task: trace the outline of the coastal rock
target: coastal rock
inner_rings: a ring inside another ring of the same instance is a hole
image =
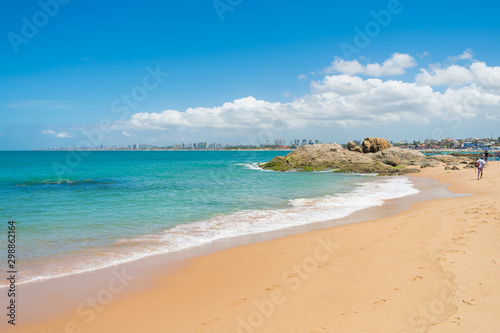
[[[284,158],[284,162],[294,167],[313,166],[317,166],[327,164],[331,162],[340,162],[364,164],[369,164],[374,163],[372,159],[364,155],[355,153],[344,149],[339,144],[317,144],[313,145],[303,146],[290,153]]]
[[[449,155],[435,155],[427,157],[430,159],[436,160],[445,163],[457,163],[457,159],[455,156]]]
[[[355,143],[353,141],[349,141],[347,145],[347,149],[350,151],[355,151],[356,146],[357,147]]]
[[[379,138],[368,137],[363,140],[362,147],[363,153],[375,153],[382,150],[390,148],[391,146],[387,141],[387,140],[380,138]]]
[[[452,167],[450,166],[446,166],[444,170],[452,170]]]
[[[372,155],[373,159],[392,166],[403,165],[418,165],[425,157],[425,155],[418,151],[398,148],[393,147],[378,152]]]
[[[423,161],[422,161],[420,165],[421,168],[432,167],[437,167],[441,165],[442,164],[438,161],[434,159],[427,159]]]
[[[277,171],[297,170],[308,171],[313,171],[327,169],[332,169],[342,172],[375,173],[386,175],[395,174],[403,174],[411,172],[419,172],[415,169],[409,169],[401,167],[409,164],[416,163],[425,157],[424,155],[419,152],[395,148],[386,149],[375,153],[370,153],[362,154],[344,149],[339,144],[317,144],[315,145],[308,145],[300,147],[284,157],[276,157],[267,163],[260,165],[265,169],[271,169]]]
[[[457,166],[453,166],[452,169],[453,170],[460,170]]]

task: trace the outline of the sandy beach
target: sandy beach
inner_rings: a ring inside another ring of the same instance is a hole
[[[446,172],[443,167],[424,169],[414,177],[430,177],[447,184],[452,192],[474,194],[469,196],[420,202],[394,216],[299,234],[229,249],[192,259],[177,267],[159,268],[160,276],[149,279],[139,288],[126,288],[130,283],[125,272],[107,280],[91,302],[86,294],[77,296],[85,304],[76,308],[55,309],[50,318],[41,322],[19,323],[14,332],[322,332],[500,332],[500,285],[497,280],[500,275],[500,183],[500,162],[488,162],[483,180],[478,181],[473,168]]]

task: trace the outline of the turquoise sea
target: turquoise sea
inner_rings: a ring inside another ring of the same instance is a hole
[[[330,172],[285,172],[263,171],[256,165],[288,152],[259,151],[100,151],[80,153],[70,152],[0,152],[0,218],[6,235],[8,220],[15,220],[17,228],[17,264],[20,282],[25,282],[82,272],[161,253],[170,252],[228,237],[274,230],[343,217],[363,208],[383,204],[383,200],[405,196],[418,192],[406,177],[387,178],[370,175],[343,174]],[[1,237],[2,248],[6,247],[6,237]]]

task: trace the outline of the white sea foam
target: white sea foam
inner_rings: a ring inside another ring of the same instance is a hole
[[[383,205],[385,200],[393,199],[415,194],[419,192],[406,177],[382,178],[357,184],[356,188],[350,192],[324,196],[315,198],[303,198],[290,200],[288,208],[271,210],[245,210],[228,215],[217,216],[209,219],[187,224],[181,224],[155,235],[147,235],[134,238],[117,240],[108,250],[99,249],[99,255],[89,253],[88,257],[83,258],[74,263],[67,263],[62,267],[46,267],[45,272],[37,272],[35,276],[25,275],[21,282],[28,282],[79,273],[107,267],[153,255],[177,251],[190,247],[202,245],[219,239],[270,231],[296,226],[342,218],[365,208]]]
[[[264,169],[258,166],[261,164],[263,164],[267,162],[262,162],[260,163],[239,163],[234,165],[238,165],[242,166],[247,169],[259,171],[269,172],[273,172],[273,170]]]
[[[164,251],[173,251],[192,246],[200,245],[214,240],[254,233],[278,230],[289,227],[330,220],[345,217],[357,211],[370,207],[382,205],[385,200],[407,196],[419,192],[406,177],[398,177],[358,184],[357,188],[351,192],[334,195],[329,195],[317,198],[305,198],[290,200],[288,208],[277,210],[247,210],[229,215],[218,216],[210,219],[189,224],[178,225],[165,231],[161,240]]]

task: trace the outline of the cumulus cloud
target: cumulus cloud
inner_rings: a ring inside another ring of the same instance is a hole
[[[470,66],[466,67],[467,66],[452,65],[446,68],[442,68],[420,69],[420,73],[415,78],[416,82],[420,84],[434,86],[449,86],[453,87],[471,84],[476,84],[483,89],[500,91],[500,67],[489,67],[483,62],[473,62]]]
[[[470,86],[459,89],[449,89],[443,93],[434,91],[431,87],[394,80],[367,79],[343,74],[324,77],[322,81],[312,82],[312,93],[296,99],[289,103],[273,103],[248,97],[213,108],[191,108],[183,112],[172,110],[167,110],[160,113],[139,113],[132,115],[129,120],[116,123],[115,128],[140,129],[162,129],[167,130],[176,129],[209,128],[239,130],[272,129],[279,124],[280,128],[294,129],[316,127],[353,127],[381,125],[398,122],[413,123],[427,123],[436,117],[442,117],[452,110],[456,115],[468,119],[493,114],[500,105],[500,95],[481,90],[476,86]]]
[[[58,132],[48,129],[50,130],[42,130],[40,134],[51,135],[58,138],[69,138],[74,137],[74,135],[73,133],[62,131],[64,132]]]
[[[125,131],[120,132],[123,133],[121,134],[127,137],[138,137],[138,136],[132,133],[127,132]]]
[[[359,74],[363,74],[376,77],[385,76],[395,76],[405,74],[407,68],[411,68],[417,66],[417,63],[413,57],[408,54],[402,54],[396,52],[383,62],[382,65],[378,63],[374,63],[363,65],[357,60],[347,61],[338,57],[332,62],[331,66],[325,69],[323,73],[328,74],[339,73],[351,75]]]
[[[301,75],[298,75],[298,80],[300,81],[305,80],[307,79],[307,75],[303,74],[299,74]]]
[[[448,60],[453,63],[457,62],[459,60],[472,60],[474,55],[473,51],[471,49],[467,49],[460,55],[456,56],[452,56],[448,57]]]
[[[482,62],[473,62],[469,67],[454,65],[445,68],[435,67],[424,69],[415,77],[415,83],[392,79],[384,80],[378,77],[385,73],[398,73],[416,64],[411,56],[395,53],[381,65],[362,65],[357,61],[348,61],[337,59],[334,63],[340,74],[326,75],[322,79],[310,82],[311,92],[286,103],[268,102],[251,96],[235,100],[216,107],[208,108],[201,107],[188,109],[184,111],[170,110],[149,113],[145,112],[133,114],[129,119],[115,122],[112,128],[127,131],[150,129],[169,131],[210,129],[221,132],[225,130],[233,131],[286,129],[335,128],[356,128],[398,123],[411,124],[425,124],[437,119],[443,119],[451,113],[462,119],[484,119],[499,120],[500,96],[500,67],[490,67]],[[433,89],[437,85],[443,85],[448,88],[443,91]],[[356,73],[373,76],[368,78],[359,77]]]

